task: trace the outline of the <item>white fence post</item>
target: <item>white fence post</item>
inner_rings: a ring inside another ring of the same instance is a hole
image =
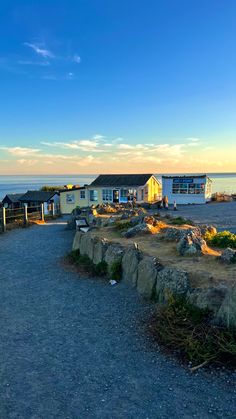
[[[24,225],[27,226],[28,224],[28,205],[26,202],[24,205]]]
[[[4,207],[2,207],[2,231],[3,233],[6,232],[6,208]]]
[[[41,221],[44,221],[44,203],[41,203]]]

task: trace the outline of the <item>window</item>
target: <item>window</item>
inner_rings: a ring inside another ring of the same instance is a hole
[[[75,198],[74,194],[66,194],[66,203],[69,204],[74,204],[75,202]]]
[[[80,190],[80,199],[85,199],[86,195],[85,197],[85,190]]]
[[[90,201],[95,202],[93,201],[98,201],[98,194],[97,190],[92,190],[88,191],[90,192]]]
[[[102,197],[103,201],[107,201],[112,202],[113,198],[112,194],[112,190],[110,189],[103,189],[102,192]]]
[[[141,189],[141,199],[143,202],[144,198],[144,191],[145,190]]]
[[[175,194],[204,194],[205,190],[205,184],[203,183],[193,183],[193,179],[175,179],[173,180],[172,189],[172,193]]]

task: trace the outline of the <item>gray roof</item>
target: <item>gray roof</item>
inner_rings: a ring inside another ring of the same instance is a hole
[[[54,195],[58,195],[58,192],[53,191],[53,192],[44,191],[40,191],[34,190],[36,191],[27,191],[22,197],[21,195],[20,201],[23,202],[27,203],[28,202],[38,202],[40,203],[49,201]]]
[[[136,187],[145,185],[148,180],[154,175],[152,174],[113,174],[109,175],[100,175],[92,182],[90,186],[99,187]]]
[[[19,201],[23,194],[21,193],[19,194],[15,193],[17,194],[7,194],[2,201],[2,202],[9,201],[7,202],[15,203],[19,202]]]

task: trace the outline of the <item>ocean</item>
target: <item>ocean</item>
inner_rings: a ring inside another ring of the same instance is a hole
[[[34,175],[30,176],[19,176],[13,175],[9,176],[5,175],[0,175],[0,200],[2,200],[6,194],[19,193],[24,193],[28,190],[36,190],[40,188],[45,185],[62,186],[67,184],[80,185],[89,184],[95,179],[97,175],[54,175],[38,176]],[[236,193],[236,173],[228,173],[226,174],[218,173],[207,174],[213,181],[212,189],[213,193],[215,192]],[[161,175],[157,173],[156,177],[161,180]]]

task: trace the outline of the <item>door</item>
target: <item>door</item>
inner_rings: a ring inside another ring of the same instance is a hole
[[[119,190],[113,190],[113,203],[119,203]]]

